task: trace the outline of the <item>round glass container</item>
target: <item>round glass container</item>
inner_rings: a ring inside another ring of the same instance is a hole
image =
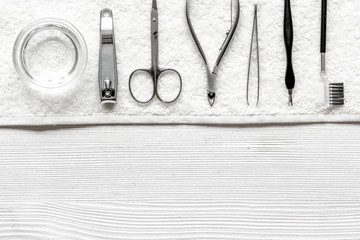
[[[30,87],[36,90],[47,93],[55,93],[71,87],[76,81],[80,79],[84,72],[87,64],[87,47],[84,38],[74,26],[65,20],[59,19],[45,18],[47,19],[41,19],[27,26],[19,35],[15,43],[13,51],[13,59],[14,65],[21,79]]]

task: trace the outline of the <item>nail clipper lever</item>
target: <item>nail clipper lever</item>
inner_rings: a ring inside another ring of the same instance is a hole
[[[100,96],[102,104],[111,103],[116,103],[117,99],[118,78],[117,65],[116,51],[114,30],[113,17],[113,12],[109,9],[105,9],[101,11],[100,39],[99,70],[99,78]]]

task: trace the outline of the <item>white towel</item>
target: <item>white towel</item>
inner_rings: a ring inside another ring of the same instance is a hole
[[[318,99],[323,100],[320,93],[322,88],[320,73],[320,20],[321,0],[292,0],[292,6],[295,36],[293,54],[294,67],[297,80],[293,108],[287,105],[288,95],[285,85],[286,56],[283,35],[284,2],[280,0],[259,0],[259,36],[261,71],[261,99],[259,107],[248,107],[246,103],[246,83],[253,17],[253,0],[241,1],[241,16],[238,30],[231,45],[220,67],[217,82],[217,97],[215,105],[211,108],[207,100],[207,83],[205,66],[189,32],[185,15],[185,0],[158,0],[159,20],[160,67],[176,68],[183,77],[183,92],[180,98],[175,104],[165,105],[156,100],[147,105],[139,105],[130,96],[128,88],[128,78],[134,69],[150,67],[151,52],[150,43],[150,20],[151,0],[61,0],[34,0],[30,1],[16,0],[2,0],[0,4],[0,27],[1,31],[0,58],[0,126],[30,125],[99,124],[253,124],[276,123],[325,122],[360,122],[360,70],[360,36],[359,25],[360,0],[329,0],[328,25],[328,33],[327,74],[330,82],[345,82],[346,106],[332,109],[319,105]],[[83,35],[87,43],[89,52],[88,65],[84,75],[73,90],[56,97],[45,95],[29,89],[17,75],[12,62],[12,48],[18,34],[23,28],[36,19],[45,17],[53,17],[62,18],[74,24]],[[119,76],[119,102],[111,108],[100,105],[98,84],[99,16],[103,8],[113,9],[115,25]],[[197,33],[211,65],[215,63],[219,49],[230,26],[230,0],[192,0],[191,16]]]

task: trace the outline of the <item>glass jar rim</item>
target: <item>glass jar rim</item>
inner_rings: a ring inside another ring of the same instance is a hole
[[[81,78],[84,73],[86,68],[88,55],[87,46],[84,38],[76,27],[67,21],[62,19],[54,18],[43,18],[32,23],[23,29],[18,36],[13,49],[13,62],[16,70],[19,75],[29,87],[38,91],[48,93],[55,93],[71,87],[77,81]],[[75,64],[69,75],[66,77],[66,81],[62,84],[56,87],[44,84],[40,84],[36,82],[27,69],[25,62],[25,58],[26,46],[35,34],[48,29],[54,29],[59,31],[69,38],[73,44],[74,48],[76,52],[75,57]]]

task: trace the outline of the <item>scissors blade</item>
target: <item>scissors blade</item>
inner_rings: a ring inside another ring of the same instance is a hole
[[[152,3],[152,9],[157,10],[157,0],[153,0]]]
[[[158,61],[158,56],[159,52],[158,48],[158,27],[159,29],[158,22],[158,21],[157,1],[153,0],[153,4],[151,14],[151,37],[152,57],[152,69],[154,72],[154,79],[158,78],[157,77]]]

